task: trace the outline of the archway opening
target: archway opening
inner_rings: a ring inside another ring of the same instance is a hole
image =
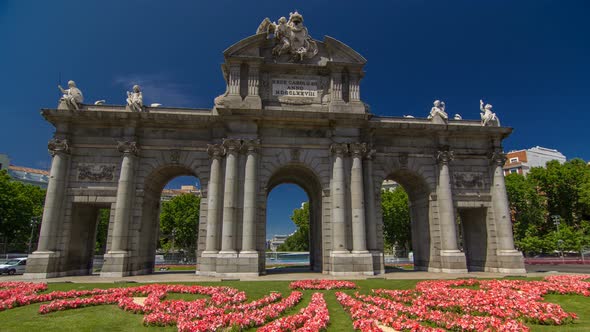
[[[298,272],[322,271],[324,258],[322,239],[321,214],[322,209],[321,194],[321,186],[317,177],[311,170],[299,165],[289,165],[280,169],[272,175],[268,182],[265,215],[266,224],[264,230],[264,238],[269,240],[268,244],[269,252],[265,261],[265,269],[267,273]],[[284,242],[283,246],[272,244],[275,235],[288,235],[279,240]],[[282,253],[280,249],[288,249]],[[288,232],[288,234],[275,234]],[[277,251],[272,251],[274,246]]]
[[[431,244],[429,218],[429,188],[425,181],[418,175],[405,171],[398,171],[391,174],[383,181],[380,192],[380,197],[383,234],[383,244],[385,255],[386,271],[407,271],[416,270],[420,271],[429,270]]]
[[[96,274],[100,273],[104,260],[104,255],[107,250],[109,229],[112,228],[112,221],[114,216],[111,212],[111,206],[107,203],[73,203],[71,216],[72,220],[70,232],[70,251],[67,257],[67,264],[76,274],[85,275]]]
[[[286,183],[277,186],[270,192],[267,199],[266,232],[266,256],[265,261],[267,271],[273,272],[280,271],[290,272],[306,270],[310,270],[310,228],[309,197],[302,188],[295,184],[290,184]]]
[[[196,269],[196,257],[201,201],[201,187],[199,178],[190,169],[179,166],[167,166],[155,171],[147,178],[144,191],[142,215],[137,245],[136,249],[140,257],[139,263],[146,272],[167,273],[194,273]]]

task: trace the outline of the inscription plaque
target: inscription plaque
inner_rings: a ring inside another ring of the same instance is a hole
[[[271,79],[272,95],[280,97],[283,96],[295,97],[314,98],[318,96],[319,78],[301,77],[277,77]]]

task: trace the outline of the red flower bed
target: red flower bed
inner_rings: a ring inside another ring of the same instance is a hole
[[[375,289],[370,295],[336,292],[336,298],[351,316],[354,328],[363,331],[380,331],[383,325],[399,330],[424,331],[528,331],[526,324],[564,325],[571,322],[577,318],[575,314],[565,312],[559,305],[544,302],[543,296],[547,294],[577,294],[590,297],[590,276],[584,275],[569,276],[550,276],[541,281],[507,280],[464,280],[428,281],[418,282],[414,290],[399,290]],[[23,282],[2,282],[0,286],[0,311],[34,303],[49,302],[40,306],[39,313],[46,314],[57,311],[106,304],[116,305],[124,310],[144,315],[143,324],[150,326],[176,326],[181,332],[229,330],[240,330],[258,326],[262,332],[287,331],[320,331],[326,329],[330,319],[323,293],[314,293],[309,304],[294,315],[278,318],[286,311],[301,301],[303,294],[296,290],[284,299],[280,293],[272,293],[262,298],[246,303],[246,294],[234,288],[155,284],[133,287],[45,293],[48,285]],[[322,280],[304,280],[291,283],[291,289],[314,289],[357,288],[354,283],[346,281]],[[169,293],[200,294],[208,297],[191,301],[179,300],[165,300]],[[133,297],[143,297],[143,303],[135,302]]]
[[[543,302],[543,294],[575,294],[590,296],[590,283],[585,281],[589,276],[553,276],[541,281],[503,280],[473,280],[429,281],[419,282],[414,290],[389,290],[381,289],[373,290],[373,295],[361,295],[357,293],[353,296],[340,292],[336,293],[337,299],[350,314],[355,328],[364,331],[381,331],[379,323],[398,330],[429,331],[459,330],[464,331],[528,331],[527,323],[561,325],[569,323],[577,318],[575,314],[565,312],[559,305]]]
[[[257,330],[259,332],[266,332],[299,331],[319,331],[323,330],[327,327],[329,320],[329,313],[322,293],[314,293],[310,302],[307,307],[301,309],[297,315],[289,316],[278,319],[268,324]]]
[[[343,289],[356,289],[357,287],[355,283],[349,281],[331,280],[302,280],[298,281],[295,281],[289,284],[291,289],[312,290],[320,290]]]

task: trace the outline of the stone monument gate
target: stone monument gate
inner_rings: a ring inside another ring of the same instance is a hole
[[[380,207],[381,185],[386,178],[399,182],[409,194],[415,269],[448,272],[482,271],[524,272],[523,258],[514,245],[502,167],[504,160],[501,143],[512,129],[475,121],[447,119],[443,108],[433,108],[434,116],[427,118],[383,117],[372,114],[361,100],[359,85],[366,60],[350,47],[331,37],[314,41],[309,35],[298,12],[277,24],[264,20],[257,33],[225,49],[222,69],[228,89],[216,99],[213,109],[186,109],[167,107],[147,107],[134,100],[136,106],[92,105],[61,102],[57,109],[42,109],[42,116],[57,129],[48,146],[53,158],[38,248],[29,258],[26,275],[33,278],[91,274],[98,208],[111,208],[107,247],[101,276],[124,276],[150,273],[154,270],[155,251],[158,236],[160,197],[164,185],[178,175],[194,175],[200,179],[202,190],[198,235],[197,274],[217,276],[257,275],[265,272],[266,205],[268,193],[280,183],[296,183],[306,191],[310,200],[310,247],[311,270],[334,275],[370,275],[384,273],[382,216]]]

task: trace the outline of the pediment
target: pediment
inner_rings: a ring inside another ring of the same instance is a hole
[[[253,58],[262,58],[264,63],[282,63],[311,65],[326,66],[329,62],[362,66],[366,63],[366,59],[352,48],[340,41],[330,36],[325,36],[323,41],[313,39],[317,45],[318,51],[316,55],[308,59],[304,59],[300,61],[295,61],[290,57],[286,55],[277,56],[273,54],[272,50],[276,45],[276,41],[272,38],[267,38],[267,34],[256,34],[243,39],[227,48],[223,53],[226,59],[250,57]]]

